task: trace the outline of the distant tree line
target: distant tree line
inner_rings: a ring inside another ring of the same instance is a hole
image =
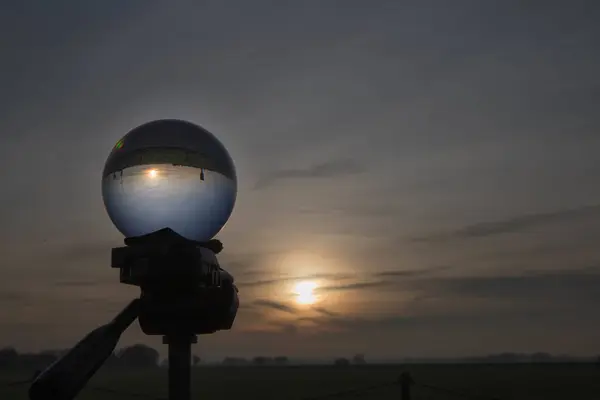
[[[405,363],[468,363],[497,364],[548,363],[585,363],[594,362],[600,364],[600,356],[594,357],[581,357],[566,355],[556,355],[544,352],[526,353],[521,353],[503,352],[505,353],[492,354],[481,356],[454,358],[430,358],[426,359],[420,358],[408,358],[401,360]]]
[[[404,359],[403,363],[420,362],[487,363],[493,364],[536,363],[543,363],[594,362],[600,367],[600,356],[594,357],[578,357],[554,355],[541,352],[528,354],[520,353],[507,353],[493,354],[485,356],[450,359]],[[159,352],[153,348],[143,344],[137,344],[117,350],[105,361],[104,368],[154,368],[159,366],[168,367],[168,360],[160,361]],[[44,369],[61,357],[68,350],[48,350],[35,353],[20,353],[13,347],[0,348],[0,369],[17,369],[33,371],[39,371]],[[226,366],[282,366],[291,365],[288,356],[282,355],[277,357],[257,356],[249,359],[237,357],[225,357],[220,364]],[[340,367],[368,364],[364,354],[357,354],[350,358],[337,358],[333,360],[333,366]],[[192,366],[198,366],[203,361],[197,355],[193,355],[191,362]]]
[[[222,365],[229,366],[282,366],[289,365],[291,360],[286,356],[267,357],[265,356],[257,356],[250,359],[238,357],[225,357],[222,362]],[[350,358],[338,358],[333,361],[333,365],[337,366],[356,365],[366,365],[366,362],[364,354],[358,354]]]
[[[249,359],[237,357],[225,357],[222,362],[223,365],[228,366],[246,366],[250,365],[259,366],[284,366],[289,364],[289,358],[285,356],[267,357],[265,356],[256,356],[255,358]]]
[[[461,360],[467,363],[478,363],[501,364],[533,363],[563,363],[584,361],[585,359],[564,355],[553,355],[545,352],[527,353],[516,353],[504,352],[506,353],[493,354],[477,357],[468,357]]]
[[[344,358],[338,358],[334,360],[334,365],[340,367],[348,366],[353,365],[366,365],[367,363],[364,354],[356,354],[356,355],[351,358],[352,359]]]
[[[7,347],[0,350],[0,369],[10,369],[43,370],[54,362],[64,354],[67,350],[49,350],[36,353],[19,353],[14,347]],[[106,368],[150,368],[157,367],[159,362],[159,355],[158,351],[151,347],[141,344],[137,344],[123,348],[111,354],[103,366]],[[201,358],[194,356],[193,362],[199,363]]]

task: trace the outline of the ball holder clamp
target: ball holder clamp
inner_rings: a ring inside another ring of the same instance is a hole
[[[190,369],[191,363],[191,345],[197,341],[197,335],[214,333],[218,331],[231,329],[239,306],[238,291],[232,276],[219,266],[216,256],[222,249],[221,241],[197,242],[189,240],[166,228],[147,235],[125,239],[125,247],[112,248],[112,267],[120,269],[120,283],[141,287],[141,294],[120,312],[112,321],[93,330],[68,352],[36,377],[29,389],[29,399],[34,400],[72,400],[80,391],[113,352],[122,333],[137,319],[143,332],[148,335],[163,335],[163,343],[168,344],[169,374],[169,400],[189,400],[191,395]]]

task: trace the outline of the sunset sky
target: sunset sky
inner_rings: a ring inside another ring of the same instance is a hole
[[[0,6],[2,65],[0,72],[1,269],[0,346],[13,345],[22,351],[69,347],[93,327],[106,322],[137,294],[137,289],[118,284],[118,271],[110,269],[110,248],[122,245],[122,237],[110,223],[101,199],[101,173],[107,156],[118,139],[135,126],[159,118],[185,118],[213,132],[228,149],[237,167],[240,193],[232,217],[218,236],[226,246],[218,260],[238,281],[242,306],[233,330],[201,338],[195,350],[205,357],[272,355],[327,357],[364,352],[368,357],[455,356],[507,351],[543,351],[586,355],[600,352],[600,110],[600,4],[596,1],[285,1],[66,1],[8,2]],[[143,342],[165,351],[159,337],[144,337],[136,323],[124,336],[121,345]],[[300,281],[315,286],[316,301],[297,301],[293,287]]]

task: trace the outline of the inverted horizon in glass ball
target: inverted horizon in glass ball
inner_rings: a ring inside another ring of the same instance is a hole
[[[200,126],[181,120],[157,120],[142,125],[132,130],[116,143],[106,162],[102,176],[102,194],[106,210],[115,227],[126,237],[140,236],[165,228],[169,228],[190,240],[207,241],[214,237],[225,225],[232,213],[237,194],[237,178],[233,161],[222,143],[212,134]]]

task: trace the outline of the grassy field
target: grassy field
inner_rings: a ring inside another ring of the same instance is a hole
[[[420,386],[419,383],[455,390],[484,399],[498,398],[504,400],[536,399],[543,400],[600,400],[600,368],[593,365],[549,365],[433,365],[373,366],[340,368],[325,366],[285,367],[194,367],[192,374],[192,398],[197,399],[216,400],[291,399],[316,398],[333,392],[394,382],[402,371],[409,371],[417,384],[413,389],[413,400],[477,398],[452,394]],[[157,398],[166,398],[167,378],[166,370],[157,369],[146,371],[131,371],[118,373],[109,371],[100,371],[78,398],[84,400],[131,400],[143,398],[125,394],[129,392],[148,395],[148,399]],[[323,398],[356,399],[401,399],[400,386],[392,385],[361,394]],[[0,400],[23,400],[27,398],[27,386],[0,387]],[[14,372],[5,372],[0,379],[1,383],[22,379],[27,375]]]

